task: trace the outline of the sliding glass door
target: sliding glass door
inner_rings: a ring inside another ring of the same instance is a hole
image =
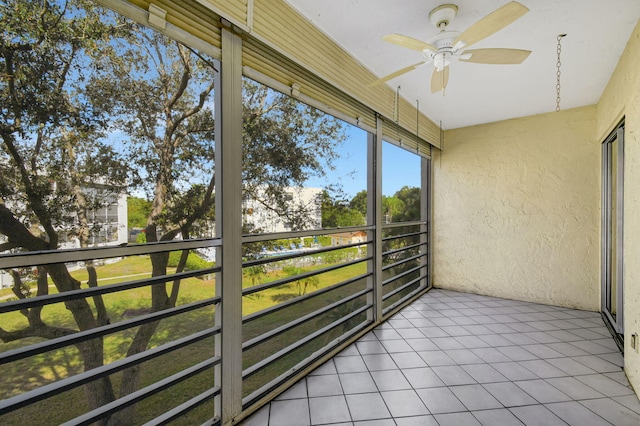
[[[624,120],[616,128],[604,141],[602,147],[602,285],[602,311],[615,332],[622,335],[623,331],[623,237],[623,186],[624,134]]]

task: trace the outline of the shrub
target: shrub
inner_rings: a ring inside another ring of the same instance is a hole
[[[188,270],[192,271],[214,267],[215,262],[208,262],[200,257],[194,252],[190,252],[187,258],[184,270],[186,271]],[[172,267],[177,267],[182,253],[181,251],[175,251],[170,253],[168,262],[167,266]]]

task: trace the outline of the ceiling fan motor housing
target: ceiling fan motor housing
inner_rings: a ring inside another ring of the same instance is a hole
[[[435,67],[439,70],[441,70],[451,62],[451,58],[458,53],[460,46],[453,46],[453,42],[459,33],[456,31],[442,31],[428,40],[436,50],[427,50],[422,52],[428,60],[432,60]]]
[[[458,6],[451,4],[445,4],[440,6],[439,6],[432,10],[429,15],[429,18],[432,24],[438,29],[443,30],[452,22],[456,15],[458,10]]]

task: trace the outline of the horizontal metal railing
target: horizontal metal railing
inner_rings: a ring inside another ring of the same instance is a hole
[[[219,386],[215,386],[167,412],[162,415],[157,417],[146,423],[142,426],[149,426],[166,425],[176,420],[193,409],[211,400],[217,396],[221,395],[221,389]],[[216,426],[220,424],[220,420],[218,416],[216,416],[209,422],[207,424],[212,426]]]
[[[385,271],[401,265],[405,263],[409,262],[413,260],[419,259],[425,256],[425,254],[423,253],[419,253],[417,254],[409,257],[398,261],[391,264],[385,265],[382,267],[382,271]]]
[[[366,305],[335,321],[310,334],[290,345],[284,348],[259,362],[244,370],[242,375],[244,379],[256,373],[263,368],[298,348],[327,332],[346,322],[352,318],[364,312],[372,307],[371,303]],[[338,304],[346,303],[345,301]]]
[[[76,262],[90,260],[152,254],[162,252],[213,247],[218,247],[222,244],[220,239],[190,239],[188,240],[177,240],[138,244],[85,248],[77,248],[26,252],[6,254],[0,254],[0,269],[27,267],[60,263]]]
[[[367,226],[360,226],[318,229],[295,231],[290,231],[274,233],[252,234],[246,234],[242,236],[242,242],[245,243],[261,242],[265,241],[282,240],[294,238],[323,235],[330,235],[347,232],[368,231],[375,229],[371,224]]]
[[[420,282],[420,280],[426,278],[426,275],[421,275],[413,279],[399,287],[383,295],[383,300],[386,300],[396,294],[401,292],[407,288],[412,286]]]
[[[163,275],[103,286],[85,288],[47,295],[44,295],[33,298],[22,299],[0,303],[0,313],[4,313],[62,302],[112,293],[165,283],[178,280],[202,276],[222,271],[219,266],[195,271],[190,271],[172,274],[173,275]]]
[[[369,265],[364,273],[359,273],[306,294],[300,295],[244,316],[241,321],[245,325],[305,302],[320,298],[335,291],[340,291],[340,299],[319,307],[314,301],[312,310],[247,340],[242,345],[242,352],[249,351],[294,329],[324,317],[315,330],[292,342],[287,342],[242,371],[242,381],[250,378],[279,360],[321,337],[332,341],[310,345],[303,359],[292,366],[284,363],[285,372],[276,371],[276,377],[265,383],[258,383],[258,388],[243,398],[243,404],[247,404],[331,351],[337,345],[348,340],[373,323],[374,293],[371,279],[376,278],[372,267],[374,239],[336,246],[302,250],[298,252],[246,260],[242,264],[243,268],[273,264],[314,256],[322,258],[324,254],[365,246],[367,251],[359,252],[357,257],[265,283],[242,289],[241,296],[247,296],[363,263]],[[5,414],[118,372],[223,333],[223,325],[217,325],[145,351],[57,381],[0,401],[0,411]],[[0,255],[0,267],[13,268],[150,254],[154,253],[222,246],[219,239],[190,240],[85,249],[75,249]],[[220,295],[67,335],[0,353],[0,365],[78,344],[153,322],[174,317],[207,307],[221,306],[223,298]],[[110,294],[223,272],[220,267],[214,267],[153,277],[0,303],[0,314]],[[383,251],[383,259],[412,250],[421,252],[379,267],[382,272],[421,259],[420,264],[385,279],[379,283],[382,289],[391,289],[380,296],[382,301],[391,301],[400,294],[401,298],[383,309],[383,313],[389,312],[423,289],[422,283],[426,278],[426,249],[427,243],[423,241]],[[82,425],[94,423],[223,363],[222,358],[212,355],[206,359],[110,403],[70,420],[66,425]],[[189,411],[221,395],[223,389],[212,384],[210,388],[156,417],[146,424],[166,424],[178,419]],[[242,236],[242,244],[258,243],[272,240],[373,230],[373,226],[367,226]],[[383,243],[420,238],[427,234],[423,230],[382,237]],[[327,313],[358,299],[357,305],[337,319],[326,317]],[[425,225],[425,221],[384,224],[384,230]],[[219,417],[214,417],[208,424],[219,424]],[[405,283],[401,282],[419,272],[418,276]],[[353,325],[353,318],[362,318]],[[339,329],[349,321],[348,328]],[[357,286],[345,291],[351,285]]]
[[[402,272],[402,273],[395,275],[385,280],[383,280],[382,285],[384,287],[391,283],[411,274],[424,268],[424,265],[419,265],[415,267],[414,267]]]
[[[283,302],[281,303],[251,314],[249,314],[243,317],[243,323],[248,323],[252,321],[284,309],[307,300],[314,298],[356,282],[372,275],[371,273],[366,273],[351,278],[347,280],[332,285],[298,297],[289,301]]]
[[[221,328],[216,326],[148,350],[144,352],[138,353],[102,366],[40,387],[31,391],[0,401],[0,412],[7,413],[48,398],[55,395],[78,387],[100,378],[104,377],[150,360],[218,334],[221,332]]]
[[[415,243],[417,244],[413,244],[405,246],[399,248],[386,251],[382,252],[383,256],[387,256],[398,253],[406,251],[410,249],[417,248],[418,248],[427,244],[425,243]]]
[[[373,303],[362,300],[363,305],[347,312],[329,324],[319,325],[319,329],[307,333],[302,339],[285,343],[285,347],[279,348],[274,347],[275,352],[258,359],[255,363],[245,368],[242,373],[243,381],[248,379],[327,333],[336,333],[340,335],[331,342],[323,343],[321,348],[314,349],[294,366],[285,364],[275,369],[276,376],[262,383],[258,381],[258,388],[243,398],[243,403],[248,403],[266,392],[301,369],[309,365],[337,344],[350,336],[370,323],[370,319],[349,326],[346,330],[338,329],[354,318],[372,309]],[[272,340],[277,337],[317,319],[325,318],[328,313],[337,309],[344,305],[372,294],[373,290],[366,282],[374,275],[371,267],[366,267],[367,271],[306,294],[299,295],[243,317],[243,324],[247,325],[253,321],[273,315],[299,304],[319,298],[331,292],[339,291],[361,281],[364,288],[347,295],[343,294],[340,299],[309,312],[301,312],[300,315],[277,327],[262,333],[244,342],[242,346],[244,352],[248,351]],[[343,269],[351,266],[365,263],[370,264],[373,259],[373,240],[368,239],[364,241],[303,251],[282,256],[275,256],[243,262],[243,268],[259,265],[267,265],[312,256],[316,256],[358,247],[367,246],[367,254],[361,254],[356,258],[333,264],[243,289],[242,294],[246,296]],[[322,230],[322,235],[345,232],[344,228],[332,230]],[[279,237],[297,238],[299,233],[278,234]],[[270,237],[253,238],[251,242],[268,241]],[[372,227],[355,227],[348,230],[367,230]],[[278,368],[286,370],[278,375]],[[308,235],[319,235],[317,231]]]
[[[276,287],[293,282],[310,277],[319,275],[363,262],[371,259],[371,255],[367,257],[360,258],[334,265],[328,267],[305,273],[284,278],[267,283],[262,284],[243,289],[242,292],[243,296],[244,296],[259,292],[267,289]]]
[[[364,289],[338,301],[330,304],[320,309],[298,318],[297,319],[260,335],[243,343],[242,348],[243,350],[247,350],[283,333],[309,321],[343,304],[347,303],[364,295],[370,292],[370,289]]]
[[[243,398],[243,408],[248,408],[261,397],[270,392],[269,391],[285,382],[289,381],[294,374],[302,370],[315,362],[340,345],[353,339],[361,333],[365,329],[371,326],[372,321],[368,320],[355,326],[338,337],[329,342],[323,347],[317,350],[304,360],[300,362],[253,392],[249,395]],[[365,311],[365,309],[348,317],[328,325],[337,327]]]
[[[405,222],[395,222],[387,223],[383,224],[383,230],[390,229],[390,228],[409,227],[422,225],[426,225],[428,223],[425,221],[409,221]]]
[[[329,247],[318,249],[304,251],[300,253],[296,253],[277,255],[262,258],[243,262],[243,267],[257,266],[284,260],[289,260],[304,257],[336,251],[348,248],[353,248],[373,243],[369,240],[361,242]]]
[[[88,425],[96,421],[109,416],[123,409],[180,383],[220,364],[221,361],[219,357],[212,357],[155,383],[96,409],[65,423],[64,426],[77,426]],[[207,394],[211,393],[211,398],[220,393],[219,387],[215,387],[204,393]],[[175,414],[185,414],[185,406],[173,414],[167,417],[167,421],[171,420]],[[195,408],[194,404],[189,404],[190,409]],[[199,399],[200,404],[206,401]]]
[[[102,326],[87,330],[77,332],[72,334],[20,348],[0,353],[0,365],[68,346],[74,344],[80,343],[120,331],[181,314],[198,309],[220,303],[220,297],[215,297],[159,311],[128,320]]]
[[[391,241],[397,239],[405,238],[414,237],[422,235],[426,235],[426,232],[421,231],[417,231],[415,232],[407,233],[395,235],[387,236],[382,238],[382,242],[386,242]]]
[[[424,290],[419,284],[414,290],[408,293],[402,298],[391,304],[383,308],[383,313],[386,314],[392,311],[401,306],[409,299],[417,295]],[[398,292],[400,292],[414,285],[418,284],[420,280],[427,279],[427,275],[423,275],[408,283],[401,288],[392,294],[390,293],[387,297],[383,297],[383,301],[387,300]]]
[[[135,366],[217,335],[221,332],[221,326],[214,326],[207,329],[101,366],[53,382],[0,401],[0,413],[6,414],[76,388],[96,380]],[[123,246],[57,250],[6,254],[0,255],[0,268],[28,268],[38,265],[46,265],[112,258],[119,258],[165,252],[222,246],[219,239],[193,239]],[[0,353],[0,366],[55,350],[61,349],[161,320],[178,316],[207,307],[220,305],[222,297],[217,296],[145,314],[137,317],[69,334]],[[0,302],[0,313],[9,313],[51,305],[149,287],[219,273],[222,269],[216,266],[193,271],[188,271],[63,292]],[[220,357],[211,357],[206,360],[69,421],[65,424],[72,425],[89,424],[148,398],[221,363]],[[211,394],[200,398],[196,397],[164,414],[168,420],[220,394],[219,387],[205,392]]]

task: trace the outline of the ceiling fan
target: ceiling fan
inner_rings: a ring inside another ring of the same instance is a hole
[[[382,37],[383,40],[403,47],[422,52],[426,60],[401,69],[374,82],[372,86],[378,85],[415,69],[424,64],[432,62],[434,67],[431,78],[430,89],[433,94],[446,88],[449,77],[449,65],[453,59],[465,62],[485,64],[520,64],[528,57],[531,51],[518,49],[490,48],[467,50],[463,49],[499,31],[528,12],[528,8],[517,2],[512,1],[487,15],[461,33],[447,29],[457,14],[458,6],[451,4],[444,4],[432,10],[429,15],[430,22],[441,32],[426,41],[422,41],[411,37],[399,34],[392,34]]]

